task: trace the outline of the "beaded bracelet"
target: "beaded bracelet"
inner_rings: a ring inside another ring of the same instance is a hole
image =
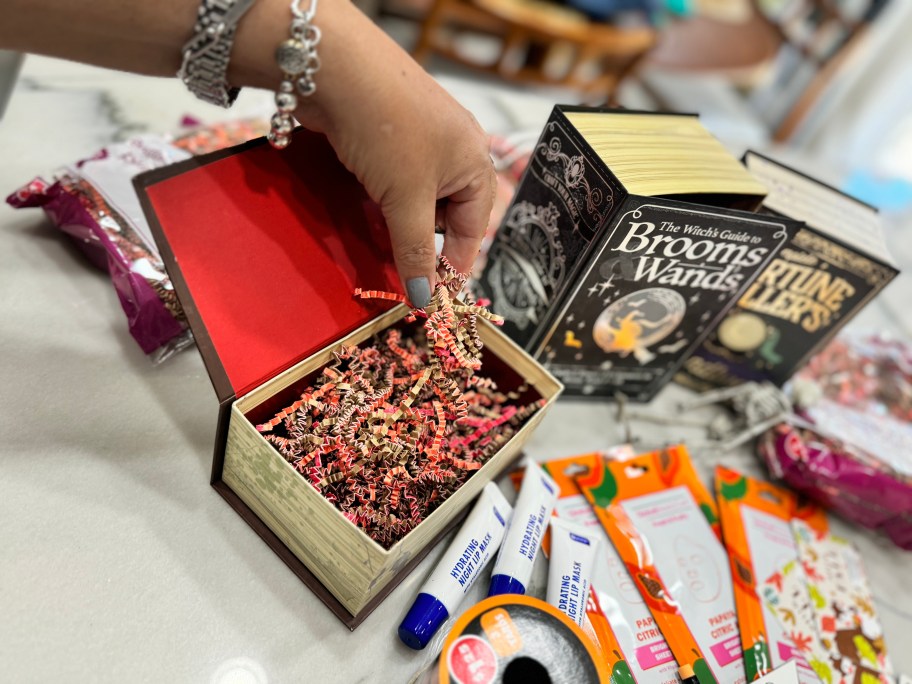
[[[275,55],[277,63],[283,73],[283,79],[276,94],[275,101],[277,109],[271,120],[271,131],[266,137],[275,149],[284,149],[290,143],[294,122],[292,114],[298,105],[298,94],[303,97],[312,96],[316,90],[314,76],[321,66],[316,49],[321,37],[321,31],[311,23],[317,8],[317,0],[310,0],[310,8],[305,12],[300,9],[300,0],[292,0],[291,9],[293,17],[290,30],[291,37],[278,45]]]

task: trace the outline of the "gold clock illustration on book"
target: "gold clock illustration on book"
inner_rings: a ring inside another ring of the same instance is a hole
[[[767,334],[766,325],[762,318],[753,313],[743,312],[738,312],[726,318],[719,327],[718,332],[719,341],[726,347],[732,351],[742,353],[751,351],[759,347],[765,341]]]

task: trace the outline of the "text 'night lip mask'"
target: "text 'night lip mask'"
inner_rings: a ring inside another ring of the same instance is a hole
[[[612,671],[616,678],[619,670],[627,673],[627,682],[632,676],[638,684],[677,684],[676,665],[672,654],[626,567],[601,526],[596,515],[577,485],[575,477],[589,472],[600,464],[604,455],[599,452],[548,461],[543,466],[558,485],[559,496],[555,506],[555,515],[585,527],[590,534],[600,538],[590,591],[610,626],[612,644],[606,646],[604,636],[598,639],[608,658],[613,660]],[[590,613],[590,621],[596,622]]]

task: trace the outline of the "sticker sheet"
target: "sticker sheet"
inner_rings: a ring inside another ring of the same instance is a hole
[[[882,626],[874,610],[872,595],[864,573],[859,553],[850,543],[836,536],[816,531],[802,521],[794,521],[793,526],[801,564],[807,579],[807,588],[814,611],[817,631],[835,669],[846,683],[865,684],[893,674],[884,641]]]
[[[799,675],[803,668],[809,668],[819,681],[835,684],[837,680],[827,651],[823,646],[816,625],[816,615],[812,604],[807,581],[802,564],[796,559],[789,562],[765,580],[760,588],[766,610],[776,623],[777,631],[786,638],[773,645],[773,649],[781,662],[794,658],[799,659]]]

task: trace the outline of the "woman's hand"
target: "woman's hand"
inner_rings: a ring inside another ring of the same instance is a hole
[[[325,33],[320,48],[323,69],[316,75],[318,89],[312,100],[303,102],[296,115],[303,125],[325,132],[343,163],[358,177],[372,198],[380,204],[388,223],[397,266],[411,302],[418,307],[429,303],[434,281],[436,260],[434,238],[435,223],[445,230],[443,253],[456,269],[468,273],[480,248],[492,207],[496,180],[488,149],[487,137],[472,115],[452,99],[417,63],[346,0],[323,0],[316,22]],[[335,10],[344,15],[350,38],[334,34]]]
[[[295,115],[305,127],[326,133],[343,163],[356,175],[383,210],[389,226],[398,269],[413,305],[427,305],[435,279],[434,224],[445,229],[444,252],[456,269],[468,272],[480,247],[493,202],[495,178],[484,133],[472,116],[439,87],[407,54],[347,0],[320,0],[314,22],[323,35],[318,50],[323,69],[316,74],[317,93],[301,102]],[[153,75],[173,76],[180,66],[182,45],[191,36],[200,0],[162,0],[152,3],[126,3],[119,0],[41,0],[3,0],[5,12],[0,27],[0,47],[40,53]],[[238,24],[228,74],[230,84],[275,90],[283,78],[274,57],[276,47],[289,36],[291,20],[290,0],[257,0]]]
[[[310,98],[300,98],[296,117],[305,127],[325,133],[342,161],[381,206],[388,223],[397,266],[412,305],[422,307],[429,302],[435,278],[434,226],[445,230],[443,253],[457,270],[468,272],[479,250],[492,208],[496,180],[485,134],[471,114],[452,99],[417,63],[347,0],[320,0],[314,24],[320,28],[323,37],[317,49],[323,67],[316,75],[317,92]],[[269,84],[258,81],[258,85],[275,88],[281,77],[271,53],[287,32],[290,18],[286,0],[259,0],[275,10],[271,13],[261,11],[246,20],[246,30],[256,31],[256,22],[270,22],[259,33],[273,36],[267,62],[259,67],[257,79],[270,78]],[[238,32],[238,46],[242,51],[248,35]],[[274,23],[278,22],[281,34],[275,35]]]

